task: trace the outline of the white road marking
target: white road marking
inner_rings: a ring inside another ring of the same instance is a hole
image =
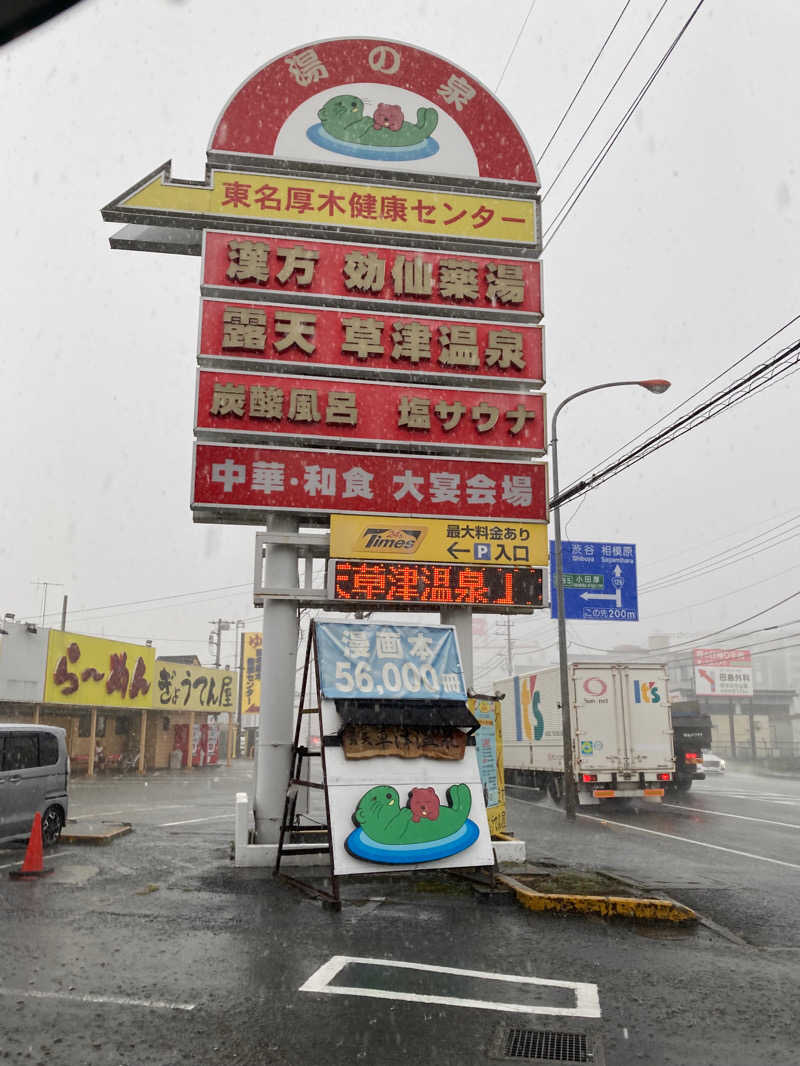
[[[679,836],[625,823],[584,814],[578,814],[577,817],[595,821],[599,821],[611,827],[625,828],[646,833],[657,836],[728,853],[793,869],[800,870],[800,865],[759,855]]]
[[[45,853],[43,856],[44,861],[72,853],[68,851],[61,851],[63,852]],[[0,866],[0,870],[7,869],[13,867],[20,866],[24,863],[24,858],[17,861]]]
[[[85,1003],[100,1004],[108,1004],[156,1009],[191,1011],[195,1010],[196,1004],[185,1003],[95,994],[87,994],[63,992],[48,992],[32,990],[20,990],[0,987],[0,995],[19,998],[56,999]]]
[[[333,956],[324,964],[300,987],[300,991],[437,1004],[514,1013],[574,1016],[597,1018],[601,1017],[598,986],[590,983],[553,980],[517,975],[478,971],[402,961],[361,957]],[[420,970],[435,973],[477,978],[484,980],[558,988],[568,988],[574,992],[576,1005],[572,1007],[548,1006],[413,993],[372,988],[331,985],[330,981],[349,963]]]
[[[660,806],[717,816],[721,816],[762,823],[781,827],[785,827],[800,830],[800,825],[769,820],[750,816],[746,816],[725,812],[709,810],[685,806],[677,804],[663,803]]]
[[[186,809],[188,804],[178,804],[160,805],[159,804],[136,807],[127,807],[123,809],[108,811],[92,811],[75,814],[71,809],[69,817],[81,820],[85,820],[100,817],[123,813],[154,812],[159,810],[176,809]]]
[[[222,815],[192,819],[167,823],[161,823],[156,827],[167,827],[204,822],[215,820],[230,819],[231,821],[234,816],[230,813]]]

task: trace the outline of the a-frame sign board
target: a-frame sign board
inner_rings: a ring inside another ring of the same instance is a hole
[[[455,632],[451,626],[313,621],[308,638],[287,793],[274,872],[339,906],[339,876],[369,873],[383,873],[426,868],[448,869],[493,867],[493,852],[473,734],[480,724],[469,711]],[[330,869],[330,890],[322,890],[280,869],[291,838],[291,853],[324,854]],[[325,825],[299,826],[295,808],[300,788],[323,792]],[[303,724],[311,714],[317,716],[319,747],[303,743]],[[316,706],[309,706],[312,654],[317,697]],[[317,758],[320,772],[312,770]]]

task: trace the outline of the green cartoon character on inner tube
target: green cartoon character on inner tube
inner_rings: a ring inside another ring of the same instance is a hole
[[[362,796],[353,817],[353,822],[372,840],[383,845],[412,845],[440,840],[458,832],[467,821],[472,801],[470,789],[466,784],[456,784],[447,789],[448,806],[441,804],[432,788],[411,789],[408,806],[401,806],[398,791],[390,786],[375,786]]]
[[[317,113],[323,128],[330,136],[349,143],[378,147],[397,148],[420,144],[432,134],[438,123],[438,113],[435,108],[418,107],[416,125],[402,119],[402,111],[395,105],[379,104],[374,117],[364,115],[364,102],[354,95],[342,94],[328,100]]]

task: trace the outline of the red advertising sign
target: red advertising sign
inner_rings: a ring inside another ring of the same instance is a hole
[[[752,666],[751,651],[740,649],[694,649],[693,656],[695,665],[728,666],[733,665]]]
[[[314,161],[332,166],[339,165],[507,180],[539,184],[534,161],[522,134],[501,103],[471,75],[440,56],[400,42],[352,38],[325,40],[301,46],[267,63],[237,90],[222,113],[211,138],[210,155],[231,153]]]
[[[545,463],[494,460],[489,466],[485,460],[359,452],[338,452],[196,442],[192,511],[215,518],[224,514],[226,520],[263,524],[265,511],[286,510],[325,518],[332,512],[487,520],[487,516],[534,522],[547,520],[547,483]]]
[[[481,391],[394,383],[376,383],[343,378],[291,377],[274,374],[238,373],[216,370],[198,371],[196,427],[198,434],[214,434],[229,441],[247,436],[295,438],[304,445],[313,440],[347,443],[371,449],[388,445],[437,452],[453,449],[524,452],[542,455],[545,445],[544,397],[540,394]]]
[[[442,306],[458,307],[461,312],[480,311],[521,312],[542,316],[541,265],[538,260],[488,257],[300,239],[289,236],[270,236],[207,231],[204,238],[202,281],[205,286],[259,291],[265,299],[274,299],[273,293],[301,294],[314,304],[318,295],[347,300],[409,302],[423,308]],[[244,298],[254,297],[248,290]]]
[[[453,380],[477,377],[505,387],[531,388],[541,385],[544,379],[542,327],[527,324],[450,319],[413,318],[385,312],[357,313],[336,308],[248,304],[206,299],[201,302],[200,356],[228,357],[238,362],[266,361],[268,370],[286,363],[295,373],[324,372],[329,368],[344,368],[361,376],[434,376]]]

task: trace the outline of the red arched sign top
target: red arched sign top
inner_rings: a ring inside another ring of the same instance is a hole
[[[213,132],[210,145],[212,151],[324,161],[336,165],[365,166],[539,184],[534,159],[518,127],[500,102],[472,76],[435,54],[402,43],[372,39],[336,39],[304,45],[268,63],[245,82],[230,99]],[[319,109],[334,99],[338,102],[319,117]],[[412,161],[424,158],[424,166]]]

